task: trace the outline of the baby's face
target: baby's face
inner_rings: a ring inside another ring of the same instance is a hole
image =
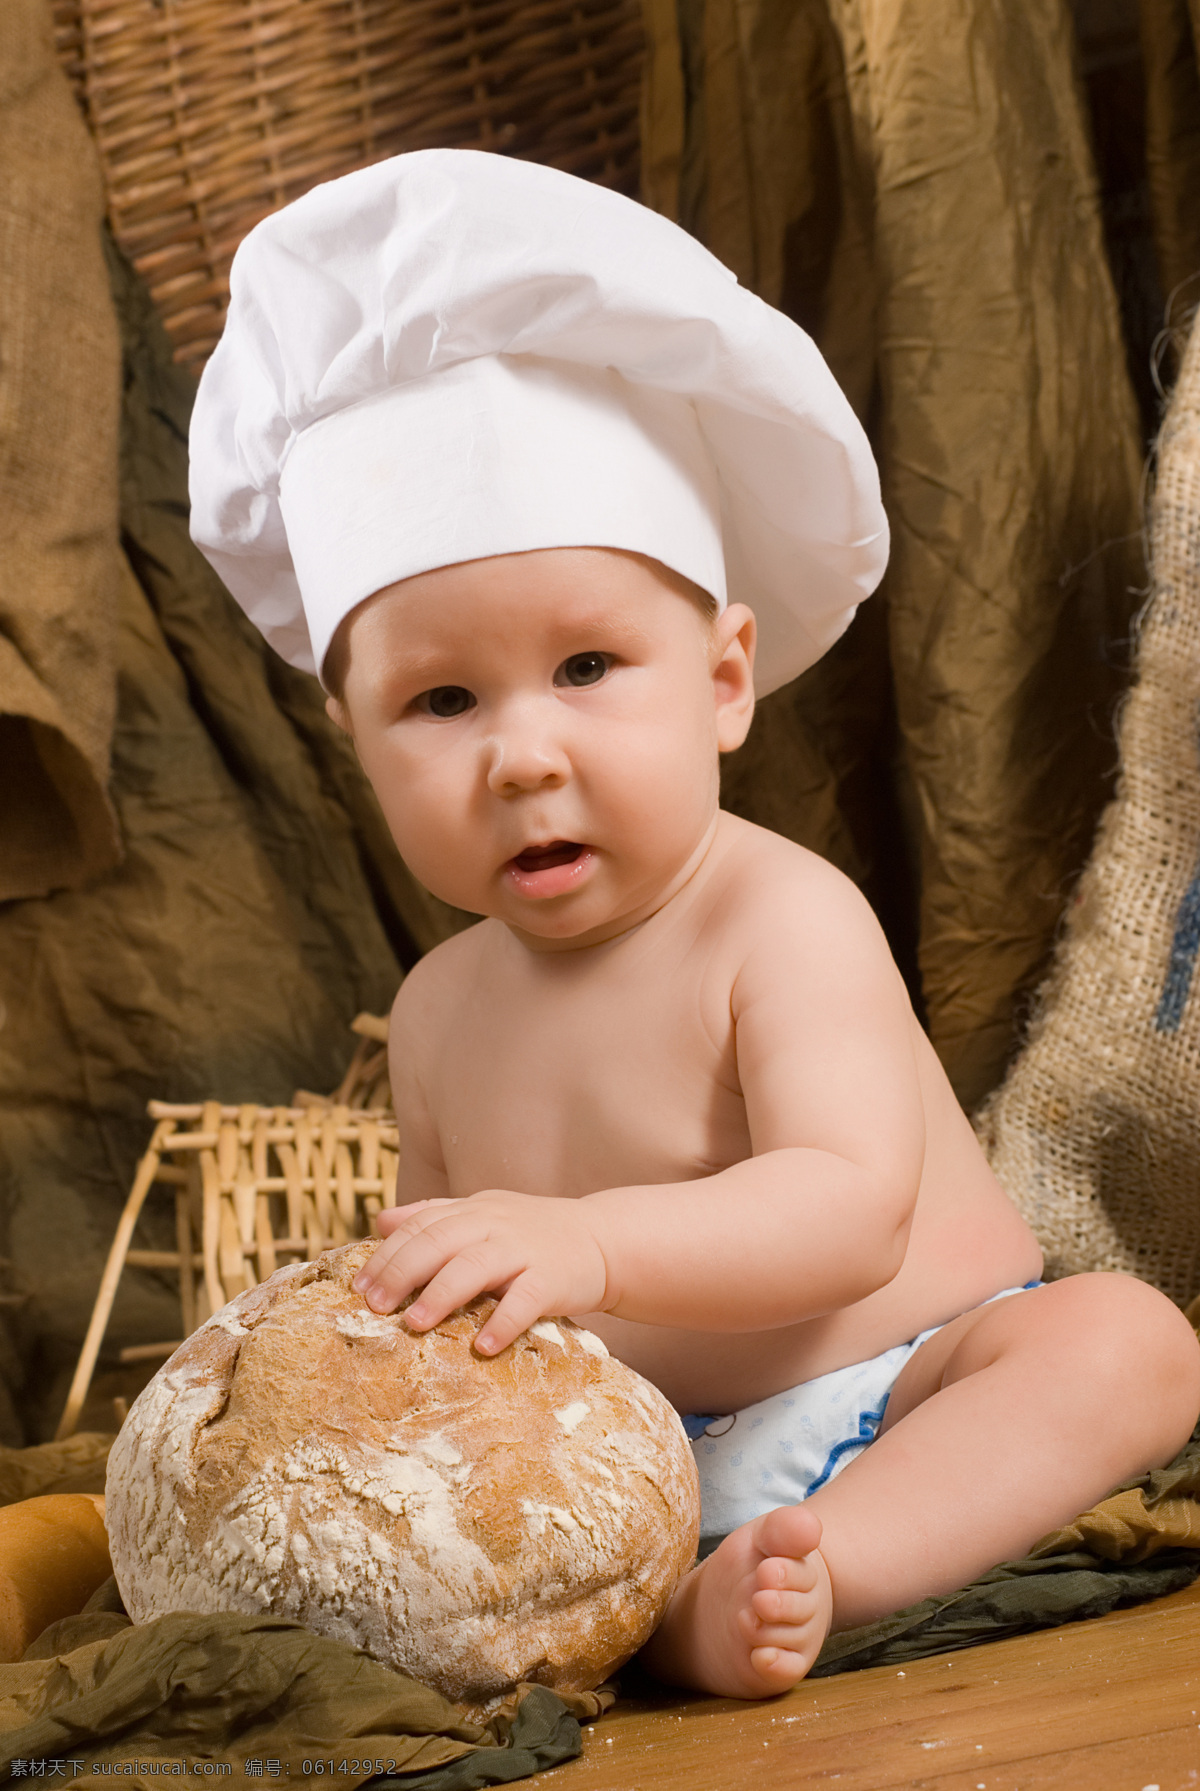
[[[711,624],[677,579],[648,558],[602,549],[551,549],[466,563],[412,577],[376,595],[351,616],[343,700],[329,704],[335,719],[348,726],[402,856],[416,876],[441,899],[472,912],[493,916],[543,947],[589,943],[613,935],[653,912],[689,874],[710,840],[718,803],[718,754],[742,743],[752,712],[753,616],[736,605]]]

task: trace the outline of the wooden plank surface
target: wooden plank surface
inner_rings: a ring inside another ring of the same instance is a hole
[[[539,1791],[734,1791],[756,1786],[789,1791],[1105,1791],[1200,1791],[1200,1585],[1162,1600],[1090,1621],[910,1663],[905,1669],[873,1668],[803,1685],[781,1699],[755,1704],[672,1696],[628,1698],[586,1732],[584,1758],[524,1782]]]

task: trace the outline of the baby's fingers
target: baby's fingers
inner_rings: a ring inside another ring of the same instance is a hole
[[[439,1215],[427,1215],[428,1223],[409,1217],[378,1245],[354,1278],[352,1286],[377,1313],[393,1312],[406,1296],[425,1285],[443,1264],[453,1256],[464,1240],[455,1238],[452,1219],[449,1223]]]
[[[483,1293],[499,1291],[511,1279],[518,1266],[492,1242],[485,1241],[464,1248],[447,1261],[423,1288],[419,1298],[405,1311],[404,1318],[411,1328],[418,1330],[430,1329],[451,1313]]]
[[[378,1233],[381,1237],[388,1237],[415,1217],[431,1209],[444,1207],[455,1203],[450,1198],[437,1198],[403,1204],[384,1209],[376,1216],[375,1222]]]
[[[393,1310],[405,1296],[421,1285],[452,1252],[453,1246],[414,1252],[413,1244],[442,1219],[442,1213],[431,1210],[457,1204],[449,1201],[427,1201],[389,1210],[393,1216],[382,1231],[383,1240],[366,1260],[353,1280],[353,1289],[364,1296],[375,1311],[384,1312]],[[382,1213],[378,1218],[382,1228],[387,1215]]]
[[[532,1272],[526,1271],[516,1277],[475,1339],[475,1348],[485,1355],[498,1354],[547,1312],[538,1282]]]

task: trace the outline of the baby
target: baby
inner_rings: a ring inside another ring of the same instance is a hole
[[[1041,1286],[1038,1244],[993,1177],[912,1009],[872,911],[847,879],[813,854],[718,809],[718,756],[741,745],[752,718],[759,629],[771,687],[817,657],[882,570],[884,531],[866,447],[809,343],[659,218],[567,177],[462,152],[430,152],[333,183],[260,227],[236,264],[230,326],[202,387],[194,430],[194,533],[252,616],[294,661],[320,668],[334,720],[349,733],[406,864],[441,899],[486,918],[428,954],[403,983],[391,1017],[390,1069],[401,1139],[401,1200],[357,1285],[371,1306],[425,1330],[482,1291],[501,1296],[476,1345],[494,1355],[543,1315],[573,1314],[671,1399],[696,1437],[706,1531],[717,1544],[682,1583],[643,1658],[660,1677],[713,1693],[754,1698],[788,1689],[810,1669],[826,1635],[963,1584],[1183,1445],[1200,1408],[1200,1348],[1175,1306],[1136,1279],[1095,1274]]]

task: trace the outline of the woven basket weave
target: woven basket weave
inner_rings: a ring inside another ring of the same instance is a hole
[[[237,245],[253,224],[318,183],[408,149],[472,146],[541,161],[635,195],[638,185],[642,25],[638,0],[54,0],[57,45],[98,147],[113,233],[147,283],[175,345],[176,359],[198,370],[220,335],[228,296],[228,269]]]
[[[126,1267],[175,1270],[179,1276],[182,1328],[185,1336],[240,1292],[259,1283],[287,1263],[315,1259],[324,1250],[371,1234],[378,1212],[396,1202],[398,1139],[392,1112],[359,1109],[310,1097],[311,1105],[287,1108],[249,1104],[226,1106],[214,1101],[194,1105],[148,1104],[155,1127],[118,1225],[57,1436],[72,1433],[87,1395],[121,1275]],[[176,1247],[173,1251],[130,1248],[144,1203],[157,1187],[174,1195]],[[166,1357],[179,1345],[179,1339],[122,1350],[122,1362]]]
[[[292,1106],[310,1110],[341,1106],[353,1111],[368,1109],[390,1114],[394,1112],[388,1073],[387,1053],[388,1021],[386,1017],[361,1012],[351,1023],[351,1031],[357,1035],[359,1043],[341,1083],[332,1095],[317,1094],[303,1089],[295,1091]]]

